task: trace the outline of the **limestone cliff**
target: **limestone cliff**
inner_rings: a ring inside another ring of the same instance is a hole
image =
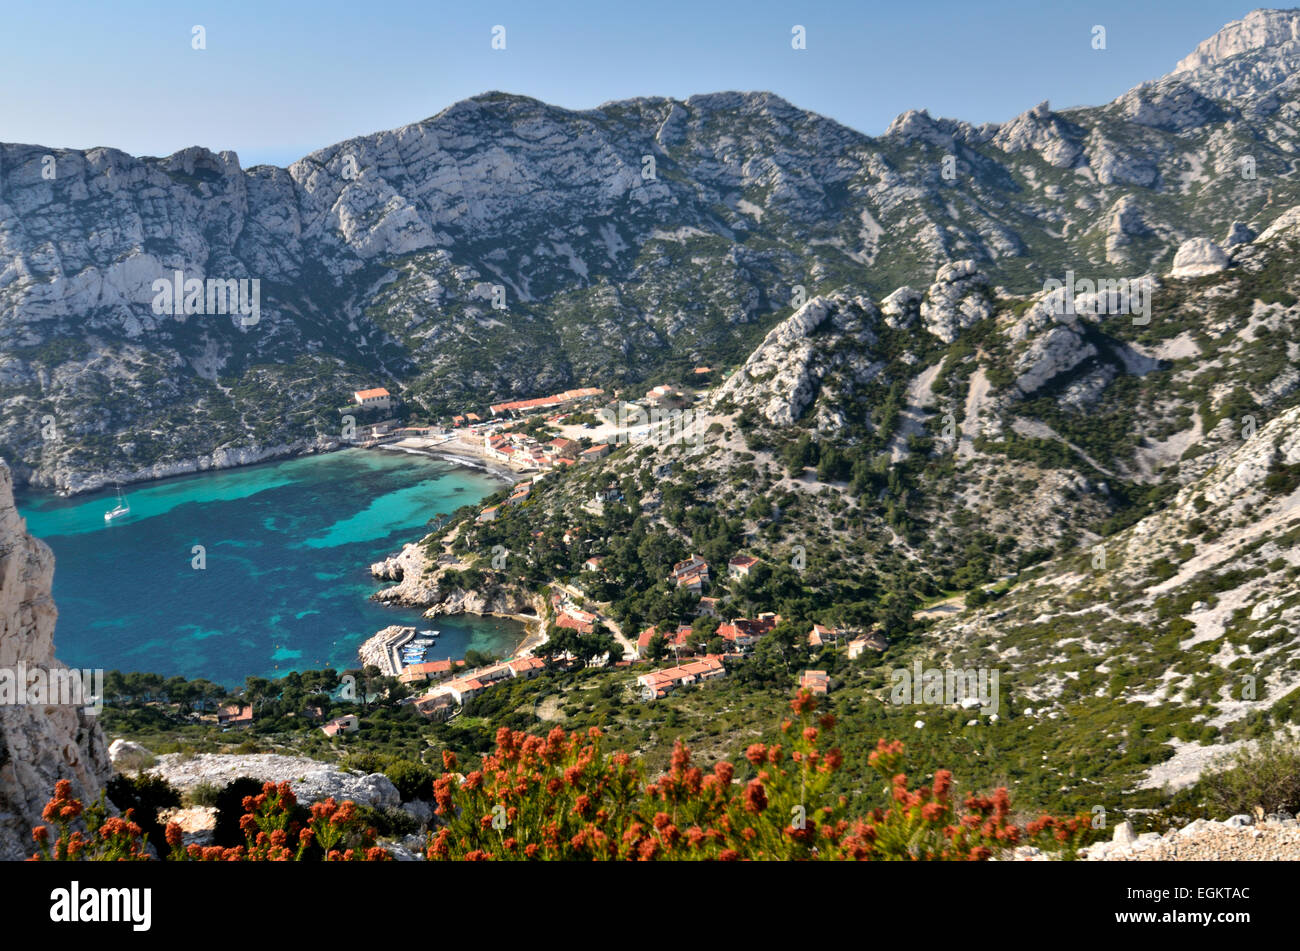
[[[103,733],[93,718],[82,713],[80,707],[0,704],[0,860],[18,860],[31,854],[30,829],[40,822],[40,813],[58,779],[71,779],[76,796],[93,799],[112,772]],[[61,667],[54,657],[53,636],[57,612],[50,593],[55,561],[48,546],[28,534],[13,502],[11,473],[0,459],[0,669],[13,671],[23,663],[28,669]]]

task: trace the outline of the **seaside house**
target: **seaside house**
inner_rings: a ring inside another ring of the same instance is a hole
[[[676,631],[663,632],[661,635],[667,648],[677,654],[687,651],[689,640],[692,635],[692,627],[688,625],[679,625]],[[654,625],[643,630],[638,637],[637,644],[637,656],[644,659],[649,656],[649,648],[651,640],[659,633]]]
[[[445,659],[419,663],[405,667],[399,676],[399,681],[408,685],[416,685],[424,683],[441,681],[451,676],[455,669],[465,666],[464,660]]]
[[[218,709],[217,718],[220,725],[230,727],[246,727],[251,725],[253,721],[253,707],[249,705],[232,704],[223,706]]]
[[[800,687],[818,695],[826,695],[830,688],[830,679],[826,671],[820,670],[804,670],[800,678]]]
[[[697,609],[697,616],[718,617],[718,609],[719,599],[715,597],[701,597]]]
[[[455,704],[449,693],[427,695],[416,699],[414,706],[419,713],[436,721],[446,720],[454,712]]]
[[[747,578],[754,567],[759,563],[759,559],[751,556],[742,555],[731,558],[728,563],[728,575],[732,578]]]
[[[494,521],[499,513],[500,505],[485,508],[480,513],[476,520],[477,522],[482,523]]]
[[[715,655],[709,655],[698,660],[682,665],[651,672],[638,677],[638,682],[641,686],[643,697],[647,700],[660,699],[677,687],[704,682],[726,676],[726,672],[721,658]]]
[[[374,388],[356,391],[353,395],[356,404],[366,408],[387,409],[391,408],[391,397],[389,391],[384,388]]]
[[[854,638],[849,642],[847,654],[851,660],[861,656],[868,648],[882,653],[888,645],[886,638],[878,631],[872,631]]]
[[[328,736],[344,735],[358,732],[360,728],[358,716],[352,714],[348,714],[329,721],[320,728]]]
[[[609,444],[600,444],[583,451],[580,454],[580,460],[584,462],[589,462],[604,458],[610,454],[611,448]]]
[[[592,634],[597,619],[596,615],[581,610],[569,605],[564,605],[557,612],[555,623],[557,627],[575,630],[582,634]]]
[[[506,662],[506,666],[509,670],[512,677],[530,679],[539,675],[545,671],[545,663],[542,659],[535,657],[524,657],[514,659]]]

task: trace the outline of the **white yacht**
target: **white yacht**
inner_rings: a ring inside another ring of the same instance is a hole
[[[104,513],[104,519],[107,524],[118,518],[127,515],[130,511],[129,505],[122,493],[120,485],[117,490],[117,503],[114,508]]]

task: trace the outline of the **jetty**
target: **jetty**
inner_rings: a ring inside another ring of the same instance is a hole
[[[400,649],[416,637],[417,629],[412,626],[392,625],[381,630],[362,644],[357,653],[363,665],[374,665],[386,676],[398,676],[403,668],[400,656]]]

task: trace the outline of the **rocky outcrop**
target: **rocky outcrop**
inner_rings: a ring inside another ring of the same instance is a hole
[[[1238,245],[1252,242],[1256,236],[1256,232],[1245,223],[1235,220],[1228,230],[1223,243],[1224,249],[1230,249]]]
[[[31,828],[41,823],[41,812],[59,779],[71,780],[74,795],[87,802],[95,799],[112,771],[103,734],[94,718],[83,711],[82,705],[53,705],[6,702],[0,705],[0,860],[21,859],[31,854]],[[29,669],[63,669],[54,656],[53,638],[57,613],[50,595],[55,559],[47,546],[29,535],[13,504],[11,474],[0,459],[0,676],[7,676],[11,688],[20,664]]]
[[[1031,150],[1052,166],[1059,168],[1069,168],[1077,162],[1083,151],[1081,144],[1078,139],[1078,130],[1059,115],[1051,111],[1049,103],[1044,101],[1002,126],[993,139],[993,144],[1009,153]]]
[[[991,316],[993,307],[986,276],[982,274],[973,260],[961,260],[940,268],[920,307],[920,316],[926,329],[945,343],[953,343],[961,331]]]
[[[829,385],[850,385],[873,374],[879,367],[870,357],[870,349],[877,340],[871,327],[879,318],[875,305],[868,298],[839,294],[811,299],[768,334],[742,367],[717,390],[712,399],[713,406],[728,404],[752,408],[774,426],[787,426],[801,418]],[[851,340],[854,346],[848,351],[831,345],[831,341],[844,338]],[[829,418],[818,423],[836,424]]]
[[[1217,244],[1206,238],[1193,238],[1183,243],[1175,255],[1169,277],[1178,278],[1193,278],[1205,276],[1225,270],[1229,263],[1228,255]]]
[[[1105,242],[1106,260],[1111,263],[1126,263],[1129,259],[1128,249],[1134,238],[1148,236],[1151,232],[1139,204],[1132,195],[1126,195],[1113,205],[1108,215]]]
[[[919,316],[923,295],[911,287],[906,285],[896,289],[881,301],[880,308],[887,326],[896,329],[902,329],[913,325]]]
[[[336,801],[351,800],[359,804],[376,808],[398,807],[401,795],[391,781],[381,773],[367,774],[352,772],[307,758],[274,754],[201,754],[189,756],[182,754],[167,754],[159,757],[156,765],[147,771],[165,779],[180,791],[188,792],[203,784],[224,786],[238,778],[247,777],[264,782],[288,782],[301,802],[310,803],[333,797]]]

